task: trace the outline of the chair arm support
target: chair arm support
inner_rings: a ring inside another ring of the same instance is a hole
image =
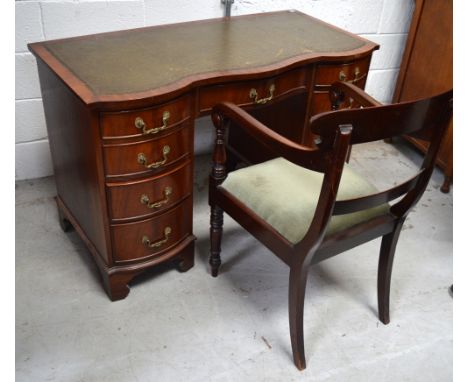
[[[336,82],[331,85],[329,92],[330,100],[332,104],[332,109],[336,110],[345,101],[350,98],[355,102],[363,107],[383,106],[381,105],[383,104],[376,100],[365,92],[365,91],[353,84],[345,82]]]
[[[224,126],[217,126],[217,124],[224,124],[229,121],[235,122],[237,127],[239,127],[261,144],[265,145],[274,152],[288,160],[296,164],[309,168],[311,168],[311,164],[319,150],[318,148],[311,148],[294,142],[286,138],[272,130],[257,120],[241,108],[230,102],[223,102],[213,107],[212,115],[212,119],[217,129],[224,128]]]

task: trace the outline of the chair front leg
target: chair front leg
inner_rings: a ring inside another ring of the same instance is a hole
[[[211,266],[211,273],[213,277],[217,277],[221,261],[220,257],[223,220],[223,211],[220,207],[216,205],[215,198],[217,192],[217,187],[223,182],[226,177],[226,158],[225,135],[226,128],[229,123],[219,112],[215,111],[212,114],[212,120],[216,130],[215,143],[213,153],[213,164],[210,179],[210,183],[209,198],[211,207],[210,226],[210,238],[211,246],[209,263]]]
[[[378,303],[379,319],[384,324],[390,323],[389,308],[390,289],[393,261],[397,243],[405,219],[403,218],[398,221],[393,231],[390,233],[382,237],[379,260],[378,271]]]
[[[214,278],[218,275],[218,271],[221,264],[220,251],[221,253],[221,245],[223,226],[223,210],[219,207],[215,205],[211,206],[210,226],[210,240],[211,244],[209,264],[211,265],[211,273]]]
[[[308,268],[305,264],[300,264],[291,266],[289,278],[289,318],[290,334],[294,363],[299,370],[302,370],[306,368],[304,345],[303,325],[304,303],[307,280]]]

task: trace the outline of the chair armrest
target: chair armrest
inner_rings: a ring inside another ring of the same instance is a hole
[[[216,128],[225,128],[221,126],[226,120],[235,122],[237,126],[246,132],[258,142],[266,146],[279,156],[283,157],[289,161],[304,167],[320,170],[312,162],[316,161],[316,155],[319,151],[318,147],[312,148],[299,144],[288,139],[272,130],[263,124],[239,107],[232,103],[228,102],[223,102],[213,107],[212,118]]]
[[[383,106],[381,105],[383,104],[376,100],[365,92],[365,91],[353,84],[345,82],[336,82],[331,85],[329,93],[331,103],[334,110],[338,109],[341,104],[344,103],[347,99],[352,98],[354,102],[363,107]]]

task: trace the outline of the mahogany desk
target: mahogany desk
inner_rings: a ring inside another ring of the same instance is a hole
[[[329,109],[327,89],[336,80],[350,81],[364,87],[372,53],[378,45],[296,11],[277,12],[143,28],[29,44],[29,49],[36,56],[57,189],[57,201],[61,225],[64,230],[74,227],[89,249],[99,267],[107,293],[112,300],[124,299],[129,292],[128,283],[138,273],[163,261],[176,260],[182,272],[193,267],[195,237],[192,232],[193,145],[194,121],[199,116],[208,114],[213,106],[220,101],[230,101],[248,108],[261,116],[266,107],[275,106],[262,116],[274,129],[299,142],[308,143],[312,138],[304,127],[309,116]],[[232,152],[240,158],[254,156],[258,149],[244,144],[241,136],[234,137],[231,143]]]

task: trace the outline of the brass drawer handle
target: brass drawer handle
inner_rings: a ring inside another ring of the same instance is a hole
[[[140,200],[142,204],[144,204],[149,208],[159,208],[169,202],[169,196],[172,192],[172,188],[167,186],[164,190],[163,195],[164,193],[164,199],[162,200],[151,203],[149,197],[145,194],[141,195],[141,196]]]
[[[145,155],[143,153],[139,153],[138,156],[138,163],[139,163],[143,165],[147,168],[154,169],[159,167],[163,165],[167,162],[168,158],[168,154],[170,153],[170,147],[166,145],[167,146],[164,146],[162,150],[163,157],[164,158],[159,161],[153,163],[147,164],[147,160]]]
[[[153,242],[151,242],[149,238],[145,235],[142,238],[142,242],[146,247],[151,248],[155,248],[159,247],[164,244],[169,240],[172,229],[168,226],[164,228],[164,238],[160,240]]]
[[[339,80],[341,81],[345,81],[353,84],[360,81],[361,80],[366,77],[367,73],[365,73],[360,76],[360,71],[358,67],[356,67],[354,73],[354,79],[346,81],[347,76],[346,75],[344,71],[340,71],[339,76]]]
[[[135,127],[139,129],[142,129],[142,133],[145,134],[156,134],[168,128],[168,123],[170,116],[170,112],[166,110],[163,114],[162,119],[162,126],[146,130],[147,125],[141,117],[137,117],[135,120]]]
[[[273,83],[269,88],[269,97],[258,99],[258,94],[255,88],[252,88],[249,95],[255,104],[264,104],[273,99],[275,89],[275,85]]]

